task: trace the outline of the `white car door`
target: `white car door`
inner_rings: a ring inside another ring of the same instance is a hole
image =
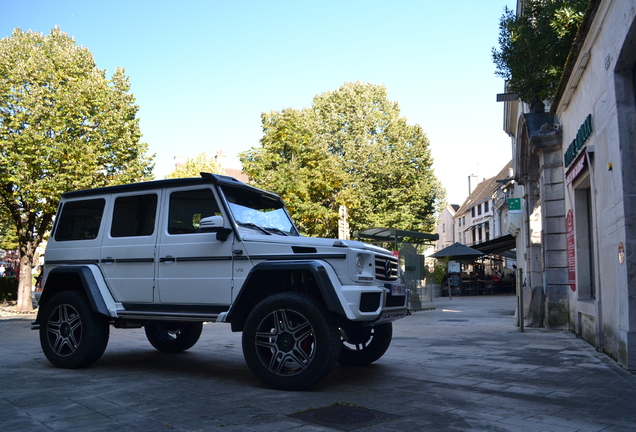
[[[155,251],[158,229],[156,225],[158,205],[160,198],[160,191],[117,194],[112,196],[113,206],[107,217],[111,222],[103,236],[100,260],[100,266],[110,289],[116,301],[126,303],[152,303],[154,299],[155,265]]]
[[[158,301],[163,304],[184,304],[213,306],[229,305],[232,300],[232,256],[234,235],[230,234],[226,241],[219,241],[215,232],[199,232],[199,223],[202,218],[218,215],[223,216],[212,186],[177,187],[166,190],[162,205],[165,216],[160,231],[160,239],[158,249],[157,284],[159,297]]]

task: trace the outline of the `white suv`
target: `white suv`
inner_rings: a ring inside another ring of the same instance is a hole
[[[200,178],[163,180],[64,193],[46,251],[39,311],[32,327],[39,330],[42,349],[50,362],[60,368],[86,367],[100,359],[107,345],[110,325],[120,328],[144,328],[149,342],[159,351],[178,352],[189,349],[199,340],[203,322],[229,322],[233,331],[243,331],[242,343],[245,360],[254,374],[271,387],[291,390],[307,388],[325,378],[337,362],[358,367],[376,361],[384,354],[392,338],[392,321],[408,315],[407,290],[400,280],[397,259],[387,250],[360,242],[301,237],[278,196],[246,185],[230,177],[202,173]]]

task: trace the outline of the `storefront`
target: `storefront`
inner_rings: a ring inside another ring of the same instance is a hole
[[[621,366],[631,370],[636,369],[636,267],[633,256],[636,239],[636,214],[633,209],[636,196],[636,171],[633,166],[636,161],[636,53],[634,49],[636,42],[635,1],[600,1],[578,50],[567,85],[554,109],[563,126],[563,158],[565,181],[566,238],[571,327],[581,337],[616,359]]]
[[[636,9],[636,0],[593,0],[568,62],[564,78],[549,113],[520,115],[516,133],[515,178],[523,187],[524,214],[522,228],[516,238],[518,254],[532,297],[542,304],[545,326],[549,328],[568,328],[613,358],[626,369],[636,370],[636,168]]]

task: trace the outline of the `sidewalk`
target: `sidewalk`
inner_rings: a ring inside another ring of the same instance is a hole
[[[0,320],[0,430],[9,432],[72,431],[92,432],[101,431],[352,431],[376,432],[381,431],[636,431],[636,376],[620,368],[613,361],[570,333],[528,328],[519,333],[514,320],[515,299],[514,295],[435,298],[436,309],[418,312],[394,324],[394,341],[385,356],[368,368],[337,367],[326,380],[308,392],[273,391],[263,386],[249,371],[243,359],[240,333],[232,333],[227,324],[207,324],[197,345],[184,354],[168,355],[154,350],[146,340],[143,329],[123,330],[111,329],[110,343],[102,359],[88,369],[64,370],[51,367],[39,348],[38,333],[29,329],[30,319],[6,317]]]
[[[14,319],[18,318],[34,320],[37,314],[37,309],[30,312],[22,313],[24,312],[17,312],[17,308],[15,300],[10,302],[0,302],[0,320],[13,318]]]

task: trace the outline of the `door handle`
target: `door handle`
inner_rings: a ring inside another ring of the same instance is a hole
[[[176,260],[176,258],[172,256],[168,255],[168,256],[160,258],[160,262],[171,263],[175,262]]]
[[[101,262],[105,264],[111,264],[115,263],[115,259],[111,257],[107,257],[101,260]]]

